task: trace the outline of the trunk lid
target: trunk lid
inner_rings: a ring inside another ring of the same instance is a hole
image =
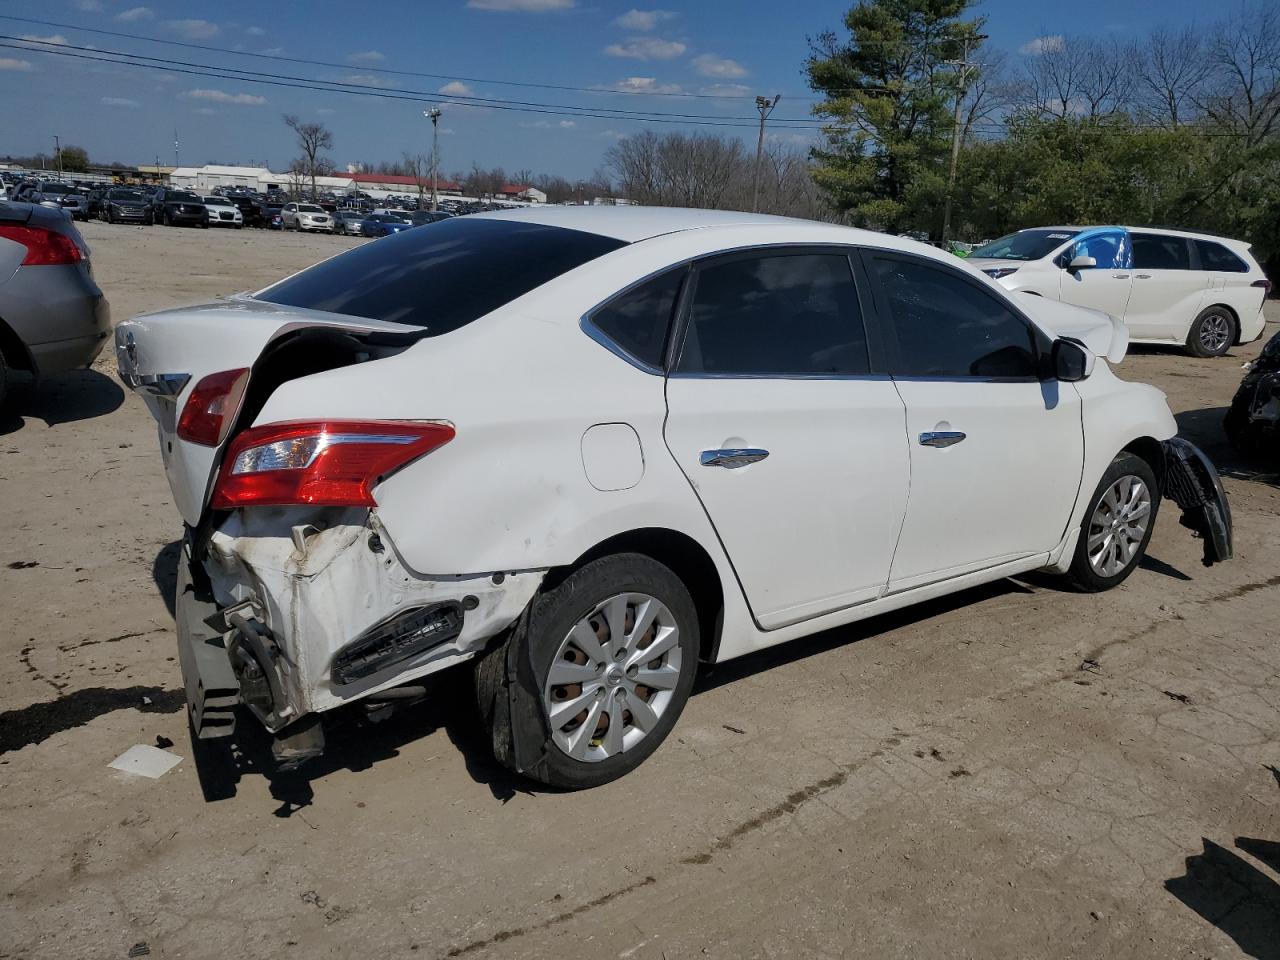
[[[408,344],[422,335],[424,328],[273,304],[241,294],[224,301],[142,315],[120,323],[115,330],[116,357],[121,381],[141,395],[157,423],[164,467],[178,509],[187,525],[197,525],[207,505],[212,477],[222,452],[236,431],[230,429],[220,446],[212,447],[184,440],[176,434],[180,413],[197,382],[212,373],[250,367],[248,397],[264,350],[281,338],[296,331],[326,329],[364,335],[383,333]]]

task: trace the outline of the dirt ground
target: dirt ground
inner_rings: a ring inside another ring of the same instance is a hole
[[[1222,464],[1235,516],[1237,560],[1207,570],[1172,508],[1162,512],[1147,563],[1122,588],[1098,597],[1062,593],[1046,578],[1003,582],[725,665],[703,679],[670,741],[633,777],[577,795],[534,790],[495,766],[476,732],[462,676],[444,676],[429,702],[377,726],[350,719],[330,732],[330,754],[294,775],[274,770],[265,740],[246,735],[232,763],[198,769],[188,740],[171,614],[178,521],[143,402],[121,390],[107,354],[89,371],[22,390],[0,429],[0,958],[249,957],[848,957],[1280,957],[1280,478],[1230,454],[1219,421],[1256,343],[1209,362],[1158,349],[1134,351],[1117,372],[1164,388],[1184,431]],[[115,318],[261,285],[360,241],[329,237],[89,225],[83,228]],[[186,760],[158,781],[107,768],[125,748],[161,737]]]

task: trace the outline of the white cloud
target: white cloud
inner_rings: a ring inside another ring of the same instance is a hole
[[[214,37],[220,32],[220,28],[215,24],[201,19],[168,20],[166,26],[171,30],[190,40],[207,39]]]
[[[346,60],[351,63],[361,63],[368,64],[381,62],[386,59],[384,54],[376,50],[369,50],[348,54]]]
[[[218,111],[212,108],[206,107],[196,108],[194,112],[199,115],[210,116],[217,115]]]
[[[744,84],[728,83],[721,83],[702,87],[698,91],[701,95],[719,97],[739,97],[747,95],[751,88]]]
[[[23,35],[22,39],[42,45],[64,45],[68,42],[64,35],[57,34],[45,36],[35,35]]]
[[[29,61],[10,57],[0,57],[0,71],[29,71],[33,69],[33,65]]]
[[[100,99],[100,103],[105,106],[135,109],[141,106],[139,102],[132,99],[117,97],[107,97],[105,96]]]
[[[74,7],[81,12],[98,12],[102,10],[102,5],[100,0],[75,0]]]
[[[262,105],[267,102],[264,97],[250,94],[233,94],[219,89],[191,89],[182,95],[188,98],[203,100],[220,103],[242,105]]]
[[[382,86],[384,82],[382,78],[376,75],[364,74],[348,74],[339,78],[338,82],[350,85],[354,85],[374,87]]]
[[[442,86],[438,89],[438,93],[449,96],[464,97],[469,97],[474,95],[474,89],[464,83],[459,81],[452,81]]]
[[[698,73],[710,77],[724,79],[736,79],[746,76],[748,72],[742,65],[732,59],[719,57],[708,53],[695,57],[692,62]]]
[[[645,60],[663,60],[676,58],[683,54],[687,48],[684,43],[677,41],[670,41],[655,37],[632,37],[626,43],[612,44],[604,48],[604,53],[614,57]]]
[[[337,111],[331,108],[318,108],[315,112],[319,115],[327,116],[332,115]]]
[[[567,129],[576,127],[576,121],[570,120],[561,120],[558,124],[559,127],[563,129]]]
[[[610,129],[608,129],[598,133],[596,136],[603,139],[620,140],[625,138],[626,134],[621,132]]]
[[[1037,55],[1062,51],[1065,46],[1065,38],[1061,35],[1047,35],[1035,38],[1020,47],[1019,52],[1025,55]]]
[[[576,127],[576,121],[570,120],[562,120],[555,124],[545,119],[529,122],[520,122],[517,126],[527,129],[550,129],[554,128],[565,129],[571,129]]]
[[[122,22],[134,22],[153,18],[153,13],[151,9],[145,6],[138,6],[127,9],[117,14],[115,20]]]
[[[597,87],[596,90],[610,90],[620,93],[681,93],[682,89],[679,83],[659,83],[657,77],[628,77],[608,87]]]
[[[569,9],[575,7],[575,0],[467,0],[466,6],[471,9],[500,12],[529,12],[536,13]]]
[[[646,32],[654,29],[658,23],[674,18],[676,14],[670,11],[662,10],[652,10],[644,11],[633,8],[615,19],[614,23],[625,29],[638,32]]]
[[[246,34],[253,36],[263,36],[267,33],[264,29],[258,26],[250,26],[245,29]]]

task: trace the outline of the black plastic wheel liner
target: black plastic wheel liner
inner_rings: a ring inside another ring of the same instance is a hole
[[[1164,495],[1178,505],[1182,512],[1180,523],[1201,537],[1203,548],[1202,562],[1206,567],[1230,559],[1233,554],[1233,522],[1229,504],[1216,469],[1206,455],[1193,444],[1183,438],[1175,437],[1162,443],[1165,459]]]

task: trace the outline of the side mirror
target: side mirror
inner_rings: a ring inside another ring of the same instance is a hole
[[[1091,351],[1081,343],[1073,339],[1066,338],[1055,340],[1052,350],[1052,362],[1055,378],[1062,382],[1076,382],[1086,379],[1093,371],[1095,358]]]
[[[1097,267],[1097,259],[1086,255],[1078,255],[1069,262],[1067,269],[1073,271],[1083,269],[1089,269]]]

